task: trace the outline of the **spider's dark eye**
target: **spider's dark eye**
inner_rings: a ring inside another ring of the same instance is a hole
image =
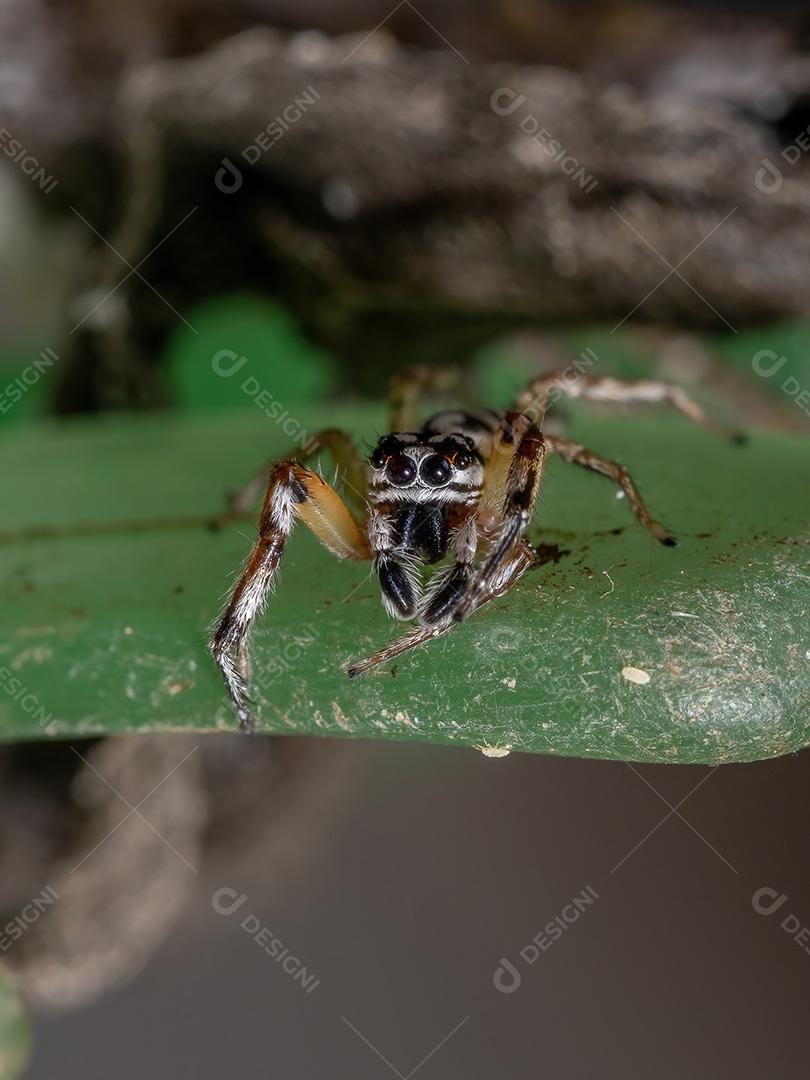
[[[446,483],[452,474],[452,470],[450,465],[446,458],[438,454],[433,454],[425,460],[421,467],[420,474],[424,482],[432,486],[440,486]]]
[[[385,466],[386,456],[381,450],[377,449],[372,455],[369,460],[372,467],[377,470],[381,469]]]
[[[462,469],[466,469],[470,465],[472,460],[471,455],[465,452],[460,452],[456,455],[454,463],[457,468]]]
[[[403,486],[410,484],[416,478],[416,466],[411,458],[403,454],[399,454],[390,458],[387,464],[386,472],[389,479],[394,485]]]

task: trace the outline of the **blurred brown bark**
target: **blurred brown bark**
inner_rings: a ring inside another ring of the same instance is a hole
[[[55,120],[39,107],[0,110],[55,148],[51,171],[62,180],[51,205],[74,204],[133,265],[160,243],[144,270],[148,286],[134,274],[118,293],[120,303],[73,336],[64,402],[78,401],[79,368],[106,369],[120,399],[131,404],[136,386],[154,401],[159,383],[145,378],[175,317],[148,288],[154,286],[181,311],[205,295],[246,287],[283,298],[312,336],[338,352],[358,379],[369,366],[417,359],[462,361],[469,349],[513,326],[604,320],[617,326],[630,318],[726,331],[754,321],[806,313],[810,245],[805,110],[810,97],[810,62],[799,49],[797,34],[764,20],[719,18],[648,4],[637,24],[628,17],[642,9],[594,4],[580,50],[573,49],[572,27],[585,24],[553,3],[496,22],[499,28],[521,24],[538,43],[544,18],[567,62],[588,63],[602,74],[478,59],[455,43],[480,40],[491,16],[474,15],[462,34],[458,4],[442,8],[434,24],[421,23],[432,49],[403,48],[384,29],[330,38],[314,31],[290,36],[260,27],[221,41],[213,4],[199,8],[195,41],[216,43],[198,55],[154,59],[179,49],[190,12],[180,3],[123,17],[60,23],[64,88],[94,87],[94,94],[67,93]],[[77,285],[80,312],[128,273],[118,256],[101,245]],[[107,66],[87,66],[85,84],[75,75],[83,50],[95,56],[110,41]],[[593,30],[626,44],[611,65]],[[239,4],[229,11],[228,26],[264,16]],[[120,33],[128,19],[139,28],[128,48]],[[504,31],[490,48],[511,48]],[[162,241],[197,206],[193,220]],[[414,21],[396,9],[391,24]]]

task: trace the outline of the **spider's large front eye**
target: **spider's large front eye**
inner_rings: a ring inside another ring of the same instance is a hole
[[[421,477],[425,483],[431,486],[441,486],[447,482],[452,474],[452,469],[446,458],[438,454],[433,454],[423,462],[420,472]]]
[[[386,472],[389,479],[394,485],[403,486],[410,484],[416,478],[416,466],[411,458],[403,454],[399,454],[389,458],[386,468]]]

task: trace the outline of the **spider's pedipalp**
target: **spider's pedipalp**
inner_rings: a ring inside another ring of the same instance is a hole
[[[413,550],[413,536],[403,538],[403,514],[394,512],[389,508],[371,507],[369,513],[367,530],[369,544],[374,560],[374,569],[378,579],[383,607],[390,616],[399,620],[409,620],[414,618],[420,602],[422,585],[419,570],[419,561]]]
[[[390,617],[406,621],[415,618],[420,599],[420,581],[417,568],[405,561],[401,556],[398,558],[390,552],[381,552],[374,559],[374,569],[378,577],[383,605]]]
[[[438,572],[431,582],[431,588],[427,594],[420,615],[421,625],[428,626],[443,622],[453,611],[468,588],[472,571],[470,563],[456,562]]]
[[[456,626],[452,618],[446,617],[440,622],[414,627],[397,640],[389,643],[367,658],[353,663],[346,669],[347,677],[353,679],[380,665],[388,662],[445,634]],[[504,595],[533,564],[535,558],[533,550],[526,540],[521,540],[500,567],[492,582],[492,588],[488,594],[474,602],[473,611],[477,610],[496,597]]]
[[[478,543],[477,507],[463,512],[459,522],[453,524],[449,540],[449,550],[455,554],[456,561],[433,576],[426,591],[420,610],[420,620],[423,625],[434,625],[447,619],[468,587]]]

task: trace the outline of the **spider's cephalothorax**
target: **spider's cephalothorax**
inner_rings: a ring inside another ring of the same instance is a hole
[[[505,593],[534,562],[534,551],[524,534],[533,513],[547,456],[552,454],[605,475],[621,486],[637,519],[663,544],[675,543],[667,530],[650,516],[627,469],[570,440],[540,431],[546,407],[553,392],[602,401],[633,402],[667,402],[702,426],[717,428],[682,390],[651,380],[626,381],[569,371],[547,373],[532,381],[509,412],[442,412],[419,428],[415,406],[420,390],[447,387],[447,371],[422,367],[409,370],[395,379],[392,392],[390,433],[382,437],[366,462],[361,459],[350,437],[335,428],[324,431],[309,441],[309,453],[295,452],[259,473],[236,501],[236,508],[249,507],[263,482],[268,484],[259,520],[259,535],[210,644],[243,730],[254,729],[249,702],[249,635],[276,575],[287,537],[298,520],[308,526],[329,551],[342,559],[372,560],[386,610],[393,617],[418,623],[403,637],[347,669],[354,677],[443,633],[496,596]],[[347,503],[304,460],[324,450],[330,451],[342,473]],[[448,558],[448,562],[424,582],[420,566]]]
[[[472,438],[459,431],[436,432],[427,425],[422,431],[387,434],[378,444],[369,461],[371,475],[368,487],[369,502],[373,505],[389,503],[433,504],[447,507],[451,505],[468,505],[477,500],[483,481],[483,461]]]
[[[461,414],[439,414],[417,432],[394,432],[383,437],[369,458],[368,500],[369,531],[384,607],[393,617],[408,620],[421,614],[424,621],[435,621],[438,610],[444,611],[462,581],[458,573],[449,579],[437,594],[435,585],[428,602],[421,595],[418,562],[434,563],[446,557],[451,540],[456,547],[466,540],[461,528],[471,517],[470,509],[478,504],[483,486],[484,462],[480,449],[481,442],[460,429],[465,419]]]

